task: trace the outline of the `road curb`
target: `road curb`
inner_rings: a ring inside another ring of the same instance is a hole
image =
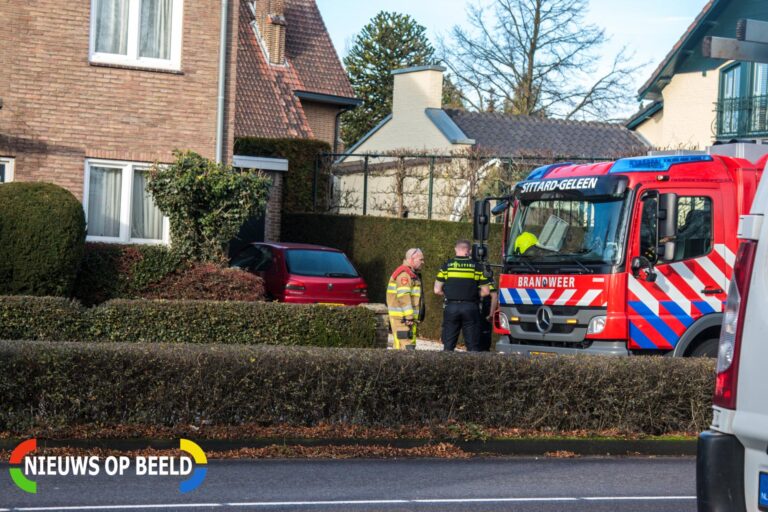
[[[499,439],[482,440],[422,439],[314,439],[292,438],[259,438],[238,440],[192,439],[208,452],[230,451],[251,448],[263,448],[275,445],[309,447],[368,446],[406,449],[417,448],[444,443],[449,443],[466,452],[478,455],[539,456],[566,452],[570,454],[585,456],[599,456],[612,455],[621,456],[634,455],[657,456],[696,456],[696,440],[639,439],[635,440],[607,439]],[[121,451],[134,451],[148,449],[166,450],[178,448],[178,440],[121,439],[37,439],[38,448],[62,448],[99,449]],[[0,450],[12,450],[24,439],[0,439]]]

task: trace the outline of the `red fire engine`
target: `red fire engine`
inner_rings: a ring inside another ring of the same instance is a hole
[[[503,264],[499,282],[499,307],[494,316],[494,331],[502,335],[496,350],[517,353],[603,354],[624,355],[661,352],[677,356],[716,356],[724,302],[735,258],[739,215],[749,211],[767,156],[755,162],[719,154],[690,154],[639,157],[586,165],[556,164],[536,169],[505,198],[501,198],[493,214],[504,214]],[[485,254],[490,208],[488,199],[476,203],[475,234],[481,259]],[[734,146],[713,147],[710,153],[732,151]]]

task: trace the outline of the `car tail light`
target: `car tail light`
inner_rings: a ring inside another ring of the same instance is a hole
[[[753,240],[741,241],[736,259],[726,304],[718,351],[716,385],[713,402],[717,406],[729,409],[735,409],[739,363],[745,313],[746,309],[751,277],[754,264],[757,242]]]
[[[353,291],[355,293],[361,294],[362,298],[367,296],[367,285],[363,283],[356,285]]]
[[[305,284],[298,281],[292,280],[285,285],[285,289],[286,291],[297,292],[304,292],[306,289]]]

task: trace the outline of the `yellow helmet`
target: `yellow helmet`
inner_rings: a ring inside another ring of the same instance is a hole
[[[534,246],[538,243],[537,237],[533,234],[529,232],[523,232],[516,238],[514,248],[516,254],[523,254],[530,248]]]

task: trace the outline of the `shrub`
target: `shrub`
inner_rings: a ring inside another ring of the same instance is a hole
[[[99,304],[111,299],[120,298],[137,298],[147,291],[149,287],[170,275],[185,269],[186,265],[181,257],[164,246],[140,245],[119,245],[95,243],[86,244],[84,257],[77,279],[74,296],[87,305]]]
[[[193,152],[177,152],[176,161],[170,166],[153,166],[150,172],[150,179],[147,187],[160,210],[169,218],[174,251],[191,260],[223,263],[227,260],[226,248],[229,241],[234,238],[245,221],[252,217],[263,214],[270,186],[270,180],[260,172],[238,172],[228,166],[217,164]]]
[[[11,183],[0,186],[0,294],[71,296],[75,280],[83,254],[85,234],[85,220],[82,205],[69,191],[50,183]]]
[[[432,294],[435,278],[440,265],[454,254],[455,241],[472,237],[472,224],[454,222],[370,217],[308,214],[291,214],[282,216],[282,240],[289,242],[300,242],[320,244],[341,249],[348,255],[365,279],[369,287],[369,296],[372,302],[385,302],[386,288],[390,275],[402,262],[406,249],[413,247],[422,248],[425,254],[425,264],[422,270],[424,295],[427,311],[426,318],[419,328],[421,334],[435,339],[439,338],[442,319],[442,298]],[[492,223],[489,250],[491,261],[496,262],[500,260],[502,234],[501,225]]]
[[[259,301],[264,299],[264,283],[261,278],[243,270],[231,268],[223,268],[210,264],[194,264],[189,268],[169,275],[149,287],[140,294],[143,298],[153,299],[182,300],[233,301]]]
[[[280,303],[128,300],[114,300],[90,309],[77,308],[65,299],[0,297],[0,339],[63,341],[98,341],[225,344],[308,345],[322,347],[384,347],[387,340],[376,338],[376,315],[366,308],[293,305]],[[52,314],[35,316],[38,311],[51,308]],[[52,315],[56,315],[56,322],[51,323]]]
[[[282,158],[289,160],[289,170],[285,177],[285,182],[283,188],[283,211],[292,212],[304,212],[312,210],[313,200],[313,185],[315,178],[315,167],[320,155],[331,151],[331,147],[328,143],[318,140],[296,139],[269,139],[248,137],[236,140],[235,147],[235,154],[249,156],[256,156]],[[326,190],[329,177],[326,171],[318,176],[318,190]]]
[[[713,362],[705,359],[568,357],[532,359],[485,354],[405,353],[391,351],[315,349],[292,347],[252,347],[173,345],[0,342],[0,430],[24,433],[26,429],[93,424],[108,426],[131,424],[162,426],[264,424],[315,425],[321,422],[387,427],[437,425],[452,421],[487,427],[500,427],[565,431],[582,430],[657,435],[678,432],[697,432],[708,427],[714,375]]]

